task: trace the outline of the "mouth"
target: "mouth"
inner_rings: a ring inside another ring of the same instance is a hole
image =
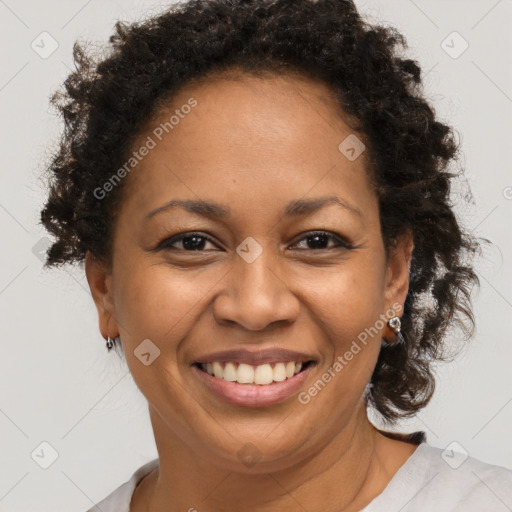
[[[293,378],[300,373],[315,365],[315,360],[303,361],[272,362],[256,365],[243,363],[235,361],[224,361],[202,362],[193,363],[195,367],[202,372],[217,379],[221,379],[228,382],[234,382],[238,384],[245,385],[270,386]]]
[[[221,352],[202,357],[190,366],[204,387],[206,393],[233,405],[247,407],[268,407],[288,400],[298,393],[317,364],[316,360],[305,354],[279,349],[274,349],[265,351],[253,352],[242,350]]]

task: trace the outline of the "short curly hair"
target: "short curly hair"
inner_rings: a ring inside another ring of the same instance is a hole
[[[460,226],[450,201],[450,184],[458,174],[450,171],[448,165],[457,159],[459,149],[452,128],[438,121],[422,90],[421,69],[416,61],[402,57],[400,50],[408,47],[404,37],[395,29],[365,22],[351,0],[192,0],[171,6],[166,12],[132,24],[117,22],[105,53],[100,58],[77,41],[72,50],[77,71],[71,73],[51,101],[63,118],[65,128],[59,146],[47,168],[49,194],[41,214],[41,223],[56,239],[48,250],[45,268],[73,262],[83,262],[87,251],[111,265],[113,227],[125,187],[122,183],[109,193],[108,200],[99,200],[94,193],[126,160],[136,136],[172,95],[185,86],[216,73],[237,69],[253,74],[285,71],[325,81],[365,142],[368,172],[378,194],[383,242],[388,251],[404,231],[412,232],[414,243],[410,272],[410,285],[401,321],[406,343],[382,347],[366,396],[367,403],[377,409],[388,424],[414,414],[427,404],[434,392],[433,362],[442,359],[450,326],[458,325],[469,338],[475,328],[471,304],[471,289],[479,282],[471,262],[480,242]]]

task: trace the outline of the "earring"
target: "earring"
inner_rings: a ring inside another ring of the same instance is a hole
[[[396,334],[400,333],[401,329],[401,322],[399,317],[395,316],[388,321],[388,324],[393,330]]]
[[[401,332],[401,322],[400,318],[395,316],[388,321],[388,326],[394,331],[396,335],[396,339],[394,342],[390,343],[383,339],[381,344],[386,347],[391,345],[396,346],[396,345],[405,344],[405,340]]]
[[[106,343],[107,350],[110,351],[113,347],[116,342],[120,342],[119,336],[118,336],[114,338],[113,339],[109,337],[107,338]]]

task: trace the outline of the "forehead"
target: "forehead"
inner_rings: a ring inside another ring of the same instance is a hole
[[[255,211],[266,201],[277,205],[309,194],[323,195],[340,189],[361,199],[370,192],[364,153],[352,162],[341,152],[339,146],[347,137],[355,135],[331,90],[326,84],[305,77],[268,75],[260,77],[236,73],[210,77],[185,87],[172,97],[145,126],[133,146],[135,150],[150,141],[152,148],[128,177],[128,202],[138,209],[146,211],[173,198],[212,198],[225,203],[240,201]]]

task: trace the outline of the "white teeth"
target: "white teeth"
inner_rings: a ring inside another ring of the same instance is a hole
[[[291,361],[286,363],[280,362],[272,364],[267,363],[255,366],[242,363],[239,364],[232,362],[223,363],[217,362],[202,364],[201,368],[209,374],[216,377],[232,382],[237,382],[241,384],[248,384],[267,385],[273,382],[281,382],[292,377],[301,371],[303,364]]]
[[[273,380],[278,382],[283,381],[287,378],[285,364],[283,363],[277,363],[274,368],[273,373]]]
[[[295,363],[293,362],[290,362],[286,363],[286,377],[289,378],[293,377],[295,369]]]
[[[213,370],[215,377],[222,378],[223,378],[223,369],[220,363],[218,362],[213,362]]]
[[[237,382],[242,383],[254,383],[254,367],[246,364],[239,364],[237,371]]]
[[[260,385],[270,384],[273,380],[273,370],[270,364],[264,364],[256,367],[254,375],[254,383]]]
[[[224,371],[223,378],[228,381],[236,381],[237,379],[237,370],[234,364],[230,362],[227,362],[225,366]]]

